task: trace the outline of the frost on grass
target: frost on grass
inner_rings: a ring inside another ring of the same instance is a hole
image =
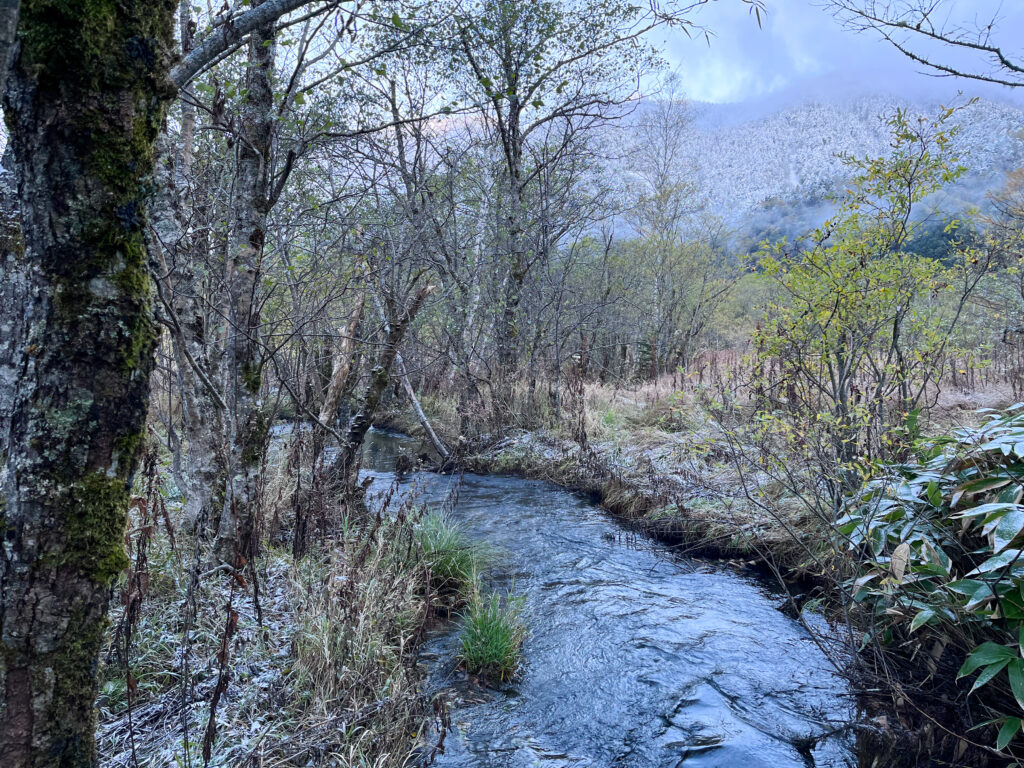
[[[413,524],[402,514],[348,522],[329,545],[295,563],[286,550],[270,547],[256,566],[259,584],[244,576],[234,577],[226,568],[204,567],[190,589],[189,571],[196,543],[178,532],[173,552],[165,529],[157,532],[150,543],[146,595],[132,640],[126,652],[119,631],[124,605],[114,610],[102,667],[99,746],[103,766],[138,766],[202,765],[202,743],[207,730],[228,618],[237,622],[228,644],[227,685],[215,711],[211,766],[267,765],[404,766],[427,717],[415,662],[417,644],[430,608],[425,566],[417,550]]]

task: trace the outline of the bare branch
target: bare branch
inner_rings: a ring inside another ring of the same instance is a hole
[[[1000,24],[997,16],[972,28],[952,23],[948,18],[938,23],[935,18],[940,4],[933,0],[826,0],[827,4],[847,28],[857,31],[870,31],[876,33],[911,60],[940,76],[957,77],[1015,88],[1024,86],[1024,61],[1015,57],[994,41],[993,34]],[[970,54],[981,58],[976,66],[958,64],[940,59],[937,51],[943,47],[947,50]],[[930,45],[936,52],[925,50]]]
[[[179,88],[185,86],[200,72],[224,53],[238,47],[252,31],[271,22],[301,7],[311,4],[312,0],[267,0],[258,6],[239,15],[227,19],[221,23],[203,39],[197,42],[189,53],[171,70],[170,79]],[[338,0],[330,0],[324,4],[322,12],[336,7]]]

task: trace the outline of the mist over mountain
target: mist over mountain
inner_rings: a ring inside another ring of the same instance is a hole
[[[840,155],[883,156],[889,151],[889,131],[885,120],[899,108],[914,116],[935,117],[943,105],[966,104],[952,119],[959,127],[953,149],[969,171],[960,181],[928,201],[929,206],[953,215],[971,206],[985,207],[987,193],[1001,185],[1008,170],[1024,165],[1024,109],[1016,103],[983,98],[968,104],[965,96],[942,99],[938,91],[908,97],[870,91],[872,86],[861,81],[836,89],[803,84],[800,91],[754,102],[719,104],[690,102],[691,122],[683,151],[682,171],[695,183],[706,211],[722,218],[737,231],[738,241],[747,246],[765,237],[793,236],[820,223],[832,208],[829,195],[841,187],[850,174]]]

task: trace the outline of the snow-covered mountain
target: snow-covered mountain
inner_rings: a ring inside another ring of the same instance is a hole
[[[816,97],[798,104],[786,99],[773,111],[771,103],[723,105],[700,103],[691,104],[692,120],[686,143],[684,166],[706,199],[706,209],[723,217],[742,230],[755,231],[771,228],[789,234],[819,222],[825,198],[849,175],[838,155],[881,156],[889,152],[889,134],[884,118],[902,107],[912,115],[937,116],[940,104],[885,95],[861,95],[853,97],[836,96],[827,98]],[[965,107],[952,119],[961,126],[953,147],[970,172],[947,194],[941,205],[948,210],[956,211],[969,204],[983,204],[986,192],[1001,185],[1006,171],[1024,165],[1024,109],[1010,103],[980,100]],[[787,220],[782,226],[773,219]]]

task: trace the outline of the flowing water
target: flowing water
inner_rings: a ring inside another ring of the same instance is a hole
[[[855,764],[848,736],[822,737],[852,720],[852,702],[844,684],[804,628],[777,609],[783,598],[762,579],[719,564],[680,557],[668,547],[632,535],[604,511],[584,499],[546,483],[510,477],[466,475],[453,515],[471,535],[497,551],[489,582],[493,588],[526,594],[528,629],[519,679],[497,691],[474,685],[456,666],[459,625],[454,621],[430,639],[423,648],[430,689],[453,697],[452,726],[436,765],[458,767],[595,766],[711,768],[838,768]],[[392,485],[395,452],[416,446],[406,438],[373,431],[364,450],[364,474],[375,476],[371,491]],[[399,481],[425,501],[441,499],[450,488],[453,479],[422,472]]]

